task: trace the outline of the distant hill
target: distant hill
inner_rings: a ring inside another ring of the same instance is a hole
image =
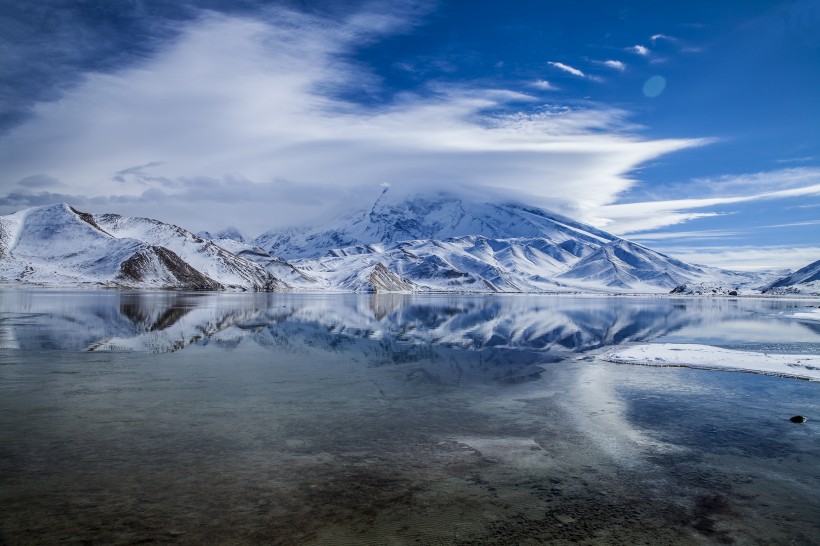
[[[790,274],[776,280],[763,288],[763,292],[768,293],[794,293],[812,295],[820,295],[820,259]]]
[[[145,218],[132,218],[109,214],[96,215],[80,212],[64,203],[24,210],[8,216],[0,217],[0,281],[48,286],[89,286],[207,290],[239,289],[244,290],[268,290],[287,289],[287,285],[258,264],[235,255],[177,226]]]

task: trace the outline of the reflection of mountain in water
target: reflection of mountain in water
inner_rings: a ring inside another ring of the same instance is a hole
[[[266,307],[252,304],[257,299],[252,296],[235,305],[228,298],[216,304],[216,296],[167,292],[150,293],[98,292],[33,292],[7,292],[0,294],[0,347],[30,350],[109,350],[159,352],[175,351],[224,330],[236,322],[261,312]]]
[[[688,326],[711,326],[736,319],[749,320],[751,310],[767,314],[769,303],[725,300],[690,300],[533,296],[502,296],[316,295],[90,292],[31,292],[0,292],[0,347],[33,350],[172,352],[195,345],[203,350],[232,351],[239,360],[249,351],[268,351],[273,355],[307,362],[334,361],[360,362],[367,367],[397,366],[405,384],[413,389],[492,381],[517,382],[537,377],[543,364],[564,359],[567,355],[621,343],[649,341]]]
[[[647,341],[690,324],[747,314],[735,302],[724,300],[681,300],[614,298],[459,296],[444,297],[331,295],[211,294],[175,293],[96,293],[10,292],[0,294],[0,344],[24,349],[109,350],[172,352],[194,344],[211,344],[230,349],[245,343],[296,350],[296,339],[302,349],[330,351],[346,346],[352,340],[371,340],[384,347],[389,360],[417,359],[406,354],[440,346],[470,350],[505,349],[536,351],[541,355],[584,351],[624,342]]]

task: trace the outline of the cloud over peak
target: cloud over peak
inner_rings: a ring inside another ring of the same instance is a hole
[[[0,201],[1,213],[51,199],[84,203],[93,209],[160,217],[196,229],[213,228],[214,217],[231,216],[243,231],[255,233],[320,215],[335,202],[362,202],[363,187],[376,192],[386,179],[395,186],[469,188],[473,191],[504,193],[581,218],[599,207],[614,203],[634,182],[629,173],[642,163],[677,150],[702,144],[698,139],[642,139],[628,112],[592,103],[571,107],[539,103],[533,96],[496,86],[429,85],[426,92],[405,92],[378,104],[341,98],[379,87],[380,78],[350,57],[360,46],[412,25],[401,11],[360,12],[340,21],[277,8],[262,18],[229,16],[208,12],[185,24],[178,36],[138,65],[107,73],[88,73],[83,83],[57,102],[39,102],[32,119],[0,138],[3,185],[17,188]],[[550,65],[578,77],[588,77],[582,70],[554,61]],[[42,172],[59,179],[61,193],[33,192],[55,186],[56,180],[42,177]],[[542,79],[531,86],[545,91],[555,87]]]

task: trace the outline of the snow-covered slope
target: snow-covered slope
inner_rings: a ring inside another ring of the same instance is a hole
[[[50,286],[95,286],[213,290],[232,288],[262,290],[285,288],[285,284],[258,265],[233,255],[177,227],[152,220],[127,218],[111,215],[96,216],[80,212],[65,204],[59,204],[29,209],[0,218],[0,282],[32,284]]]
[[[553,242],[562,252],[577,257],[581,257],[595,250],[600,244],[616,240],[615,236],[555,214],[540,209],[513,204],[499,204],[471,201],[444,193],[416,196],[404,199],[393,199],[385,190],[372,206],[334,219],[322,225],[270,231],[258,237],[254,243],[272,254],[288,258],[323,257],[329,250],[368,244],[387,244],[410,240],[443,240],[467,236],[482,236],[489,239],[528,238],[544,238]]]
[[[563,280],[571,280],[578,284],[594,286],[602,284],[612,289],[637,289],[670,288],[695,278],[702,278],[706,276],[705,270],[669,257],[634,243],[621,239],[601,246],[597,251],[575,263],[571,269],[556,277]]]
[[[416,286],[407,280],[402,278],[387,268],[381,262],[376,262],[373,266],[369,265],[356,269],[348,276],[339,282],[340,288],[357,292],[411,292],[417,290]]]
[[[318,228],[305,227],[282,232],[268,232],[249,244],[236,229],[225,229],[209,241],[180,227],[150,219],[78,212],[67,205],[40,206],[0,218],[0,283],[24,283],[53,286],[88,285],[143,288],[274,290],[291,289],[367,292],[563,292],[646,293],[696,293],[696,287],[727,287],[709,291],[713,294],[727,294],[740,288],[758,288],[767,283],[771,292],[820,293],[820,261],[782,280],[691,265],[592,227],[540,209],[516,204],[481,203],[442,193],[393,200],[384,192],[371,207],[336,219]]]
[[[283,256],[295,266],[322,280],[327,288],[350,289],[349,275],[379,265],[425,291],[516,292],[563,291],[645,292],[666,292],[683,283],[701,282],[721,277],[724,273],[687,264],[600,230],[541,209],[515,204],[481,203],[443,193],[395,199],[384,192],[371,207],[337,218],[319,227],[305,227],[263,234],[254,242],[271,254]]]
[[[294,288],[313,289],[321,287],[317,279],[296,268],[286,260],[271,255],[261,248],[229,238],[218,238],[210,240],[212,243],[229,252],[239,257],[255,263],[263,267],[271,274]]]
[[[114,236],[137,239],[153,245],[163,247],[173,252],[201,273],[228,287],[252,290],[273,290],[286,288],[285,284],[260,265],[227,251],[213,242],[207,241],[180,227],[155,220],[144,218],[125,217],[113,214],[93,215],[93,220],[103,229]]]
[[[820,295],[820,259],[795,272],[778,279],[763,288],[764,293],[794,293],[812,295]]]

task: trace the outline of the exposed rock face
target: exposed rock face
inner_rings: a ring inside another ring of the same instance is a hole
[[[711,282],[700,282],[702,283],[682,284],[677,286],[669,293],[676,295],[712,296],[729,296],[731,297],[738,296],[740,292],[737,288],[725,286],[719,283]]]
[[[171,288],[194,290],[218,290],[225,289],[222,285],[205,276],[182,260],[174,253],[162,247],[147,246],[120,264],[120,273],[115,280],[126,285],[157,282],[159,288]]]
[[[406,281],[388,269],[382,263],[377,263],[368,277],[368,281],[373,288],[373,292],[396,292],[413,291],[414,287],[412,283]]]

